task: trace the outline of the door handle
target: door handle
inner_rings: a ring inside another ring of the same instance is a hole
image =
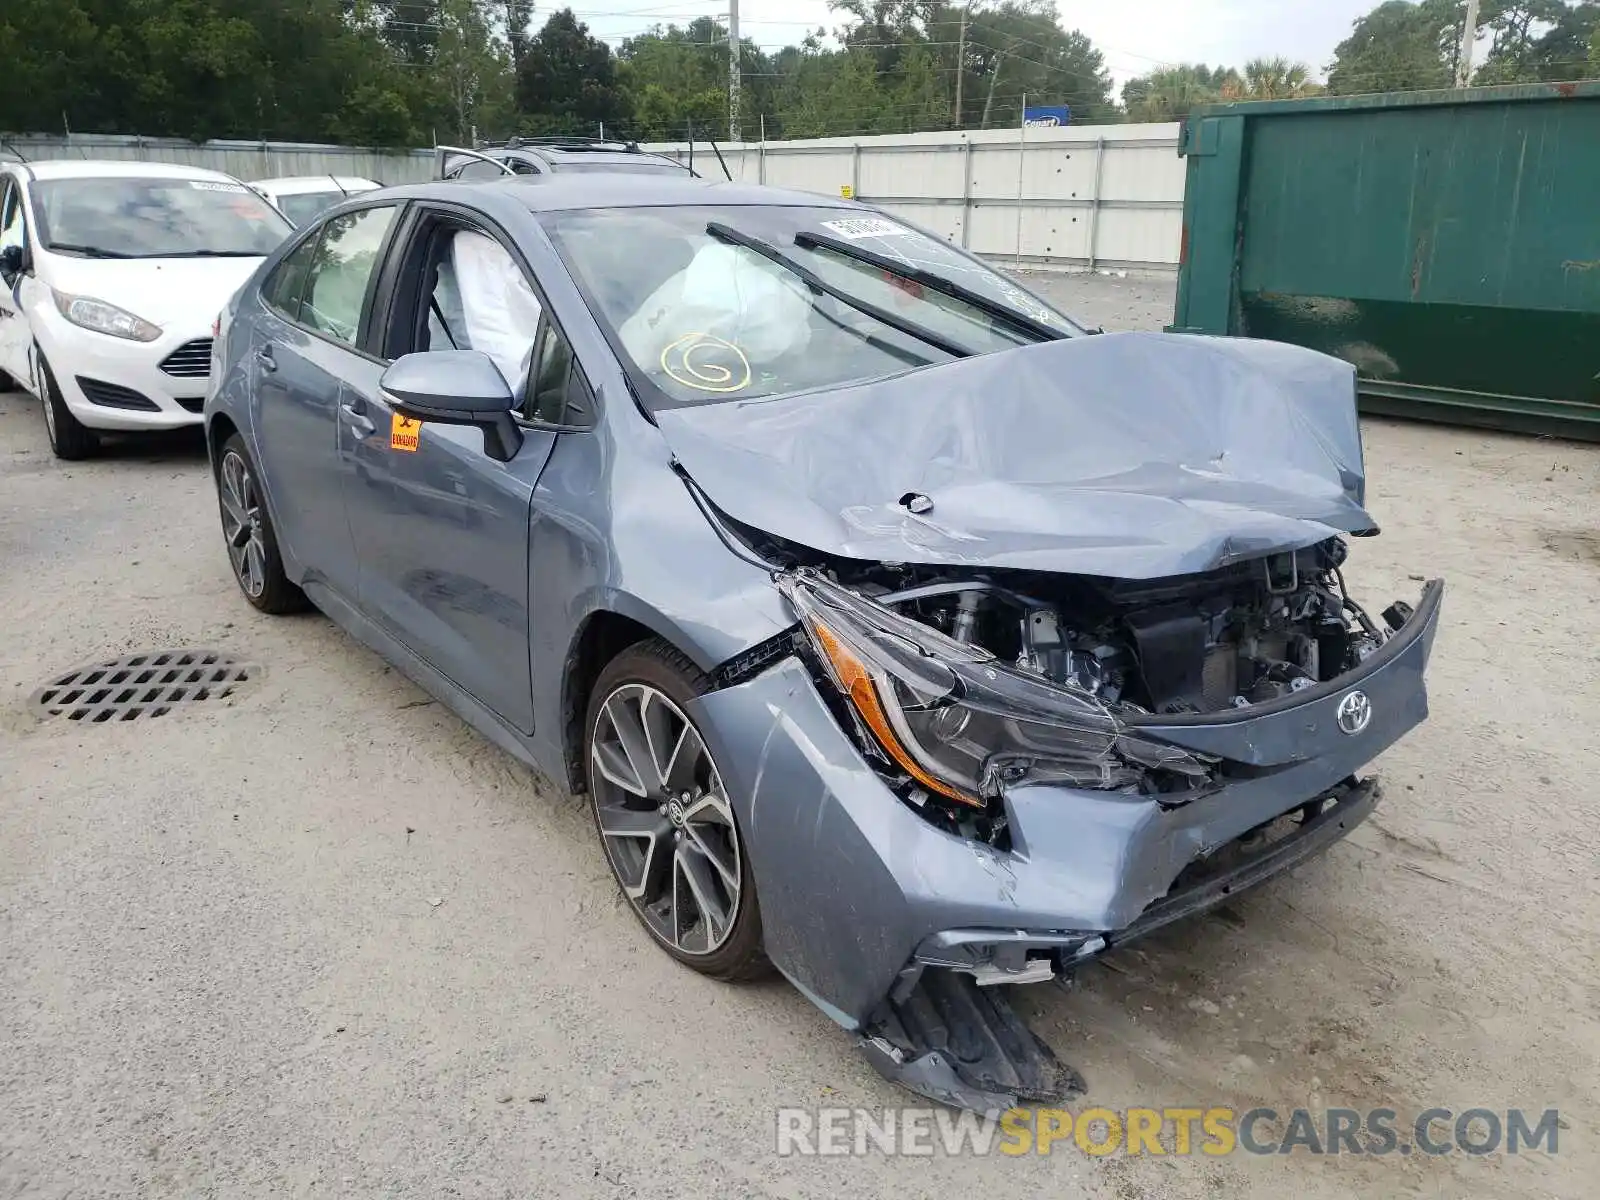
[[[269,373],[276,372],[277,367],[271,345],[267,345],[258,349],[256,353],[256,359],[263,370]]]
[[[369,436],[376,431],[376,426],[365,414],[348,404],[343,404],[340,409],[352,427],[363,437]]]

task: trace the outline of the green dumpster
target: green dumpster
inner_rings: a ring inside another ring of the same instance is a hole
[[[1600,82],[1215,105],[1196,111],[1185,124],[1180,153],[1189,161],[1174,331],[1259,337],[1295,343],[1341,357],[1358,367],[1363,410],[1600,440]]]

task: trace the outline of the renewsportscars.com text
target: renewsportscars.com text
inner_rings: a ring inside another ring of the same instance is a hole
[[[1393,1109],[1235,1109],[1226,1107],[1160,1108],[1015,1109],[983,1115],[940,1108],[894,1108],[878,1109],[825,1108],[783,1108],[776,1112],[774,1150],[780,1156],[901,1156],[1080,1153],[1092,1156],[1122,1155],[1225,1156],[1240,1153],[1259,1155],[1470,1155],[1517,1154],[1527,1151],[1559,1152],[1559,1111],[1430,1108],[1405,1116]]]

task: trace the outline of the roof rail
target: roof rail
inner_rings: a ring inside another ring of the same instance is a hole
[[[524,147],[543,147],[577,151],[627,152],[631,153],[642,152],[637,142],[631,140],[577,136],[539,136],[535,137],[517,137],[480,143],[480,148],[513,149]]]

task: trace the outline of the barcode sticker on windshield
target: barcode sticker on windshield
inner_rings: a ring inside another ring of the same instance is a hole
[[[862,217],[826,221],[822,222],[823,227],[843,238],[851,240],[874,237],[911,235],[912,231],[891,221],[873,217]]]
[[[245,194],[248,190],[244,185],[228,183],[205,181],[189,181],[190,187],[197,190],[235,194]]]

